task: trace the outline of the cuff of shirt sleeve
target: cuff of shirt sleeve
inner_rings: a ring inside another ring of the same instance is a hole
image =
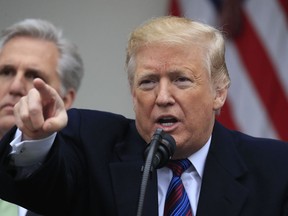
[[[22,136],[22,132],[18,129],[17,130],[14,139],[10,144],[12,148],[12,150],[10,154],[11,158],[13,161],[15,166],[18,166],[22,167],[34,165],[43,162],[46,156],[51,148],[57,133],[56,132],[46,138],[38,140],[29,140],[21,141]]]

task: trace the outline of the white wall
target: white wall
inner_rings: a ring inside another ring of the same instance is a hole
[[[49,20],[57,26],[63,28],[64,34],[78,45],[84,61],[85,69],[85,75],[76,101],[74,107],[90,108],[115,112],[130,117],[134,117],[126,74],[124,70],[125,52],[126,43],[131,30],[149,18],[167,14],[168,0],[0,0],[0,30],[20,20],[26,18],[40,18]]]

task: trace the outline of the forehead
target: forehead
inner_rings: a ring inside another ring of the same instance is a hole
[[[153,44],[140,47],[136,55],[136,67],[156,67],[160,68],[181,67],[192,67],[203,68],[206,63],[204,56],[204,49],[199,46],[193,44],[189,45],[172,45],[162,44],[156,43],[158,44]]]
[[[0,53],[0,58],[1,62],[9,63],[14,64],[21,64],[19,63],[28,64],[29,66],[42,67],[46,67],[50,68],[53,67],[55,68],[58,62],[59,52],[56,46],[53,42],[41,39],[23,36],[18,36],[11,39],[5,43]]]
[[[45,53],[44,51],[46,50],[49,56],[50,55],[53,53],[53,54],[58,53],[58,50],[54,42],[39,38],[35,38],[30,36],[16,36],[5,42],[1,50],[1,54],[2,52],[13,51],[19,49],[25,48],[28,50],[34,50],[36,53],[36,51]],[[26,52],[29,53],[29,51]]]

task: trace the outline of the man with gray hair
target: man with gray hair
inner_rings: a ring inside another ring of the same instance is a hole
[[[63,101],[66,109],[70,108],[75,100],[76,94],[80,86],[84,71],[82,59],[76,45],[64,37],[61,29],[56,27],[49,21],[38,19],[25,19],[3,30],[0,39],[0,139],[15,123],[15,118],[13,112],[14,105],[18,102],[21,97],[27,94],[30,89],[33,88],[33,79],[40,78],[45,82],[57,90]],[[15,205],[1,200],[0,203],[0,208],[5,208],[16,216],[26,215],[26,210]],[[8,214],[3,212],[5,210],[0,210],[0,215],[4,216]],[[35,151],[33,154],[37,157],[39,152]],[[33,213],[28,212],[29,216]]]

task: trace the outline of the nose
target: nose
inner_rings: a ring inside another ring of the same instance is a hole
[[[159,106],[165,106],[174,104],[175,102],[173,95],[171,84],[168,82],[163,82],[165,81],[161,82],[160,81],[158,88],[156,99],[156,104]]]
[[[17,96],[22,96],[27,94],[27,85],[28,85],[26,80],[24,79],[23,75],[17,74],[13,79],[10,85],[10,94]]]

